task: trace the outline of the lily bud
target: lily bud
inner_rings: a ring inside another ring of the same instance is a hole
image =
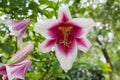
[[[24,48],[19,51],[10,59],[9,64],[14,64],[18,63],[22,61],[30,54],[34,47],[34,45],[30,43],[31,44],[26,45]]]

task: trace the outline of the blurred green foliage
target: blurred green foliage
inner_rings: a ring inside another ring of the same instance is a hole
[[[119,37],[120,31],[120,0],[0,0],[0,19],[5,18],[3,19],[7,18],[6,14],[9,14],[11,19],[21,20],[22,19],[30,18],[32,21],[27,30],[27,38],[24,39],[24,43],[23,45],[27,43],[29,41],[33,42],[35,46],[34,50],[29,56],[29,57],[33,62],[31,67],[27,73],[26,76],[26,80],[111,80],[119,80],[120,78],[120,35]],[[69,5],[70,10],[73,18],[79,17],[92,18],[96,21],[96,26],[95,26],[93,31],[88,34],[88,38],[91,42],[93,45],[90,50],[86,53],[79,51],[78,54],[77,58],[74,63],[72,69],[66,73],[61,69],[54,52],[50,52],[45,54],[40,52],[38,48],[38,43],[43,41],[44,37],[37,33],[33,31],[34,25],[35,23],[41,19],[46,19],[57,18],[57,12],[58,8],[63,4]],[[20,50],[16,48],[16,37],[9,35],[9,30],[7,26],[1,24],[0,27],[0,54],[3,56],[0,56],[0,60],[4,63],[6,63],[14,53],[18,50]],[[107,55],[108,57],[105,56]]]

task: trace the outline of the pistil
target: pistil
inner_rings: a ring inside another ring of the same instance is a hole
[[[62,31],[64,38],[63,36],[63,40],[59,40],[58,43],[59,44],[63,44],[64,48],[65,51],[67,49],[65,48],[70,48],[71,41],[69,39],[70,30],[72,29],[72,26],[68,27],[61,27],[57,28],[61,31]]]

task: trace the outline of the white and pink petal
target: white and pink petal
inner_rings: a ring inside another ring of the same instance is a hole
[[[94,25],[95,27],[95,23],[93,19],[89,18],[74,18],[73,20],[72,18],[72,23],[76,24],[77,25],[81,28],[82,28],[83,32],[83,34],[78,37],[83,37],[87,35],[87,34],[93,27]]]
[[[53,26],[57,24],[59,22],[57,20],[49,19],[50,20],[46,20],[38,22],[35,24],[34,30],[39,33],[43,36],[48,39],[51,39],[54,38],[49,35],[49,30],[48,29]]]
[[[68,8],[68,6],[63,6],[59,8],[58,13],[58,20],[61,22],[66,22],[71,20],[72,19],[71,14]]]
[[[76,38],[76,40],[78,48],[84,52],[87,52],[92,45],[88,39],[84,37],[82,38]]]
[[[93,19],[89,18],[76,18],[72,19],[72,22],[78,25],[83,28],[87,28],[95,26],[95,23]]]
[[[56,44],[55,48],[56,56],[60,64],[62,69],[66,72],[70,69],[71,69],[73,63],[77,55],[77,45],[75,41],[71,44],[71,45],[69,49],[66,51],[64,51],[64,48],[58,44]]]
[[[53,50],[51,49],[54,47],[56,40],[54,39],[46,39],[45,41],[40,44],[39,43],[39,48],[41,52],[46,53]]]
[[[7,75],[6,68],[4,64],[0,64],[0,74],[3,75]]]
[[[7,75],[5,75],[1,78],[4,80],[9,80]]]
[[[23,79],[24,80],[25,75],[28,69],[31,65],[32,62],[30,61],[32,60],[26,59],[25,60],[17,64],[10,65],[6,65],[6,69],[8,78],[9,80],[18,79]]]
[[[14,26],[14,30],[18,31],[22,29],[22,30],[26,28],[30,22],[32,20],[28,19],[24,19],[26,20],[18,20],[12,21],[11,25]]]

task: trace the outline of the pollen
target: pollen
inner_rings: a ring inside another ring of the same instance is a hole
[[[56,43],[61,44],[63,44],[64,48],[65,51],[67,48],[70,48],[71,41],[69,39],[70,30],[73,28],[72,26],[66,27],[61,26],[63,27],[58,27],[58,29],[62,32],[63,36],[63,37],[62,41],[61,39],[57,41],[59,42]]]

